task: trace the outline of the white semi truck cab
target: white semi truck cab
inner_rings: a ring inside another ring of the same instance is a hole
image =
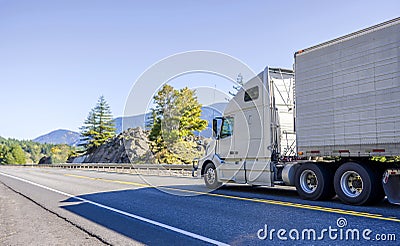
[[[283,185],[295,186],[300,196],[304,199],[317,200],[330,199],[337,195],[344,203],[359,205],[379,202],[386,196],[390,202],[400,204],[400,27],[400,17],[381,24],[296,52],[294,70],[267,67],[254,78],[245,83],[228,104],[222,116],[213,120],[214,141],[207,147],[206,155],[194,163],[197,174],[203,177],[207,187],[215,189],[224,183],[233,183],[268,186]]]

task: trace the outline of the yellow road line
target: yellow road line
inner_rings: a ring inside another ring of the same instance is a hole
[[[166,187],[161,186],[161,187],[133,182],[116,180],[105,179],[101,178],[96,178],[85,176],[70,174],[65,174],[63,175],[77,178],[108,182],[130,185],[149,188],[156,188],[175,191],[184,192],[195,194],[211,196],[244,201],[248,201],[267,204],[298,208],[332,213],[347,215],[355,216],[374,219],[383,220],[387,221],[400,222],[400,219],[395,217],[385,217],[380,214],[374,214],[366,212],[363,212],[348,210],[311,205],[296,203],[265,199],[255,198],[247,198],[243,197],[220,194],[189,190],[176,188]]]

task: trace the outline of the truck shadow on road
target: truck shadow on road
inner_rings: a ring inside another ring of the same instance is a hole
[[[61,208],[97,224],[104,228],[111,230],[131,239],[138,243],[149,245],[204,245],[201,241],[193,239],[141,220],[140,218],[146,218],[180,228],[182,217],[175,211],[173,211],[172,205],[176,202],[182,203],[179,201],[171,201],[171,198],[166,199],[166,195],[153,188],[139,188],[141,189],[123,190],[97,193],[78,196],[61,201]],[[196,218],[186,217],[184,221],[192,221]],[[102,236],[102,233],[110,233],[106,231],[93,233]],[[93,230],[92,226],[89,230]]]

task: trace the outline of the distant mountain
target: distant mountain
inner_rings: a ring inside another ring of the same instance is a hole
[[[34,142],[42,143],[55,144],[66,144],[72,146],[76,146],[79,142],[80,138],[80,134],[76,132],[68,130],[60,129],[59,129],[33,139]]]
[[[150,113],[142,114],[133,116],[123,117],[119,117],[114,120],[115,125],[117,134],[121,133],[125,129],[139,127],[144,128],[146,122],[150,115]],[[210,137],[212,134],[212,120],[214,117],[222,115],[222,114],[226,107],[227,103],[221,102],[222,103],[217,103],[210,105],[202,107],[202,111],[201,118],[207,120],[209,124],[208,125],[207,129],[203,130],[199,135],[206,137]]]
[[[128,128],[132,128],[141,127],[142,129],[145,128],[145,123],[148,118],[150,115],[150,113],[146,113],[148,114],[143,114],[132,116],[123,117],[119,117],[114,119],[114,123],[116,128],[116,133],[118,134],[122,132],[123,130],[127,130]]]

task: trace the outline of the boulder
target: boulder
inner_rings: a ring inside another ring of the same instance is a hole
[[[151,153],[148,140],[147,139],[147,133],[141,128],[137,127],[128,129],[115,137],[107,141],[106,143],[99,147],[91,153],[86,155],[84,163],[139,163],[141,162],[152,163]]]
[[[50,157],[44,156],[39,160],[38,164],[52,164],[52,158],[49,156]]]

